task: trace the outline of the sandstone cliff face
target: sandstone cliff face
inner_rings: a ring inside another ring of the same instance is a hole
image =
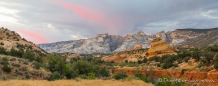
[[[87,39],[59,42],[55,43],[43,44],[39,44],[38,46],[46,51],[50,53],[53,52],[60,53],[65,52],[78,53],[82,54],[101,53],[111,53],[124,51],[128,49],[133,49],[136,44],[141,44],[143,49],[144,48],[150,48],[150,43],[153,39],[158,37],[164,40],[174,47],[179,46],[188,45],[196,47],[203,46],[211,44],[217,44],[218,42],[218,32],[218,28],[213,28],[215,29],[179,29],[172,31],[171,31],[166,32],[162,31],[155,34],[147,35],[144,32],[140,31],[134,34],[129,34],[125,36],[113,35],[104,34],[100,34],[94,37]]]
[[[157,39],[152,40],[150,49],[148,51],[148,56],[146,57],[152,56],[166,54],[175,54],[174,49],[171,45],[169,45],[166,41],[161,39],[162,38],[155,38]]]

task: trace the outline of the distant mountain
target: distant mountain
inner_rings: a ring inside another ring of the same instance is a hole
[[[129,34],[125,36],[114,35],[102,34],[98,34],[97,36],[87,39],[76,40],[70,41],[66,41],[53,43],[43,44],[39,44],[38,46],[46,51],[50,53],[52,52],[61,53],[65,52],[78,53],[84,54],[101,53],[110,53],[123,51],[129,48],[133,48],[136,44],[141,44],[143,49],[144,48],[149,48],[150,46],[150,42],[155,38],[159,37],[164,40],[165,40],[171,45],[176,47],[177,46],[189,45],[191,46],[200,47],[205,46],[211,44],[217,44],[218,42],[218,28],[214,28],[210,29],[177,29],[173,31],[164,32],[164,31],[159,32],[155,34],[147,35],[144,32],[140,31],[134,34]]]

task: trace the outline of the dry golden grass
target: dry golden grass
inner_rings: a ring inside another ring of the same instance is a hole
[[[12,80],[8,81],[0,81],[0,86],[152,86],[154,85],[144,83],[143,81],[137,80],[124,81],[108,80],[78,80],[80,81],[72,80],[58,80],[54,81],[38,80]]]

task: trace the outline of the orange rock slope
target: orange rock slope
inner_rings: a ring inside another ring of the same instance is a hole
[[[116,74],[120,72],[124,72],[128,75],[133,75],[138,72],[140,72],[146,76],[148,77],[152,77],[151,76],[157,79],[158,78],[162,76],[168,76],[172,78],[172,79],[176,79],[185,80],[185,82],[188,86],[188,84],[192,86],[192,85],[197,84],[200,86],[218,86],[218,73],[217,71],[211,72],[207,72],[191,71],[184,71],[182,74],[182,70],[154,70],[152,71],[146,70],[126,69],[118,69],[114,70],[113,74]]]

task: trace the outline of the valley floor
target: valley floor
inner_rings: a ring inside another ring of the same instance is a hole
[[[8,81],[0,81],[0,86],[152,86],[154,85],[144,83],[143,81],[137,80],[124,81],[112,80],[78,80],[80,81],[76,80],[58,80],[54,81],[38,80],[12,80]]]

